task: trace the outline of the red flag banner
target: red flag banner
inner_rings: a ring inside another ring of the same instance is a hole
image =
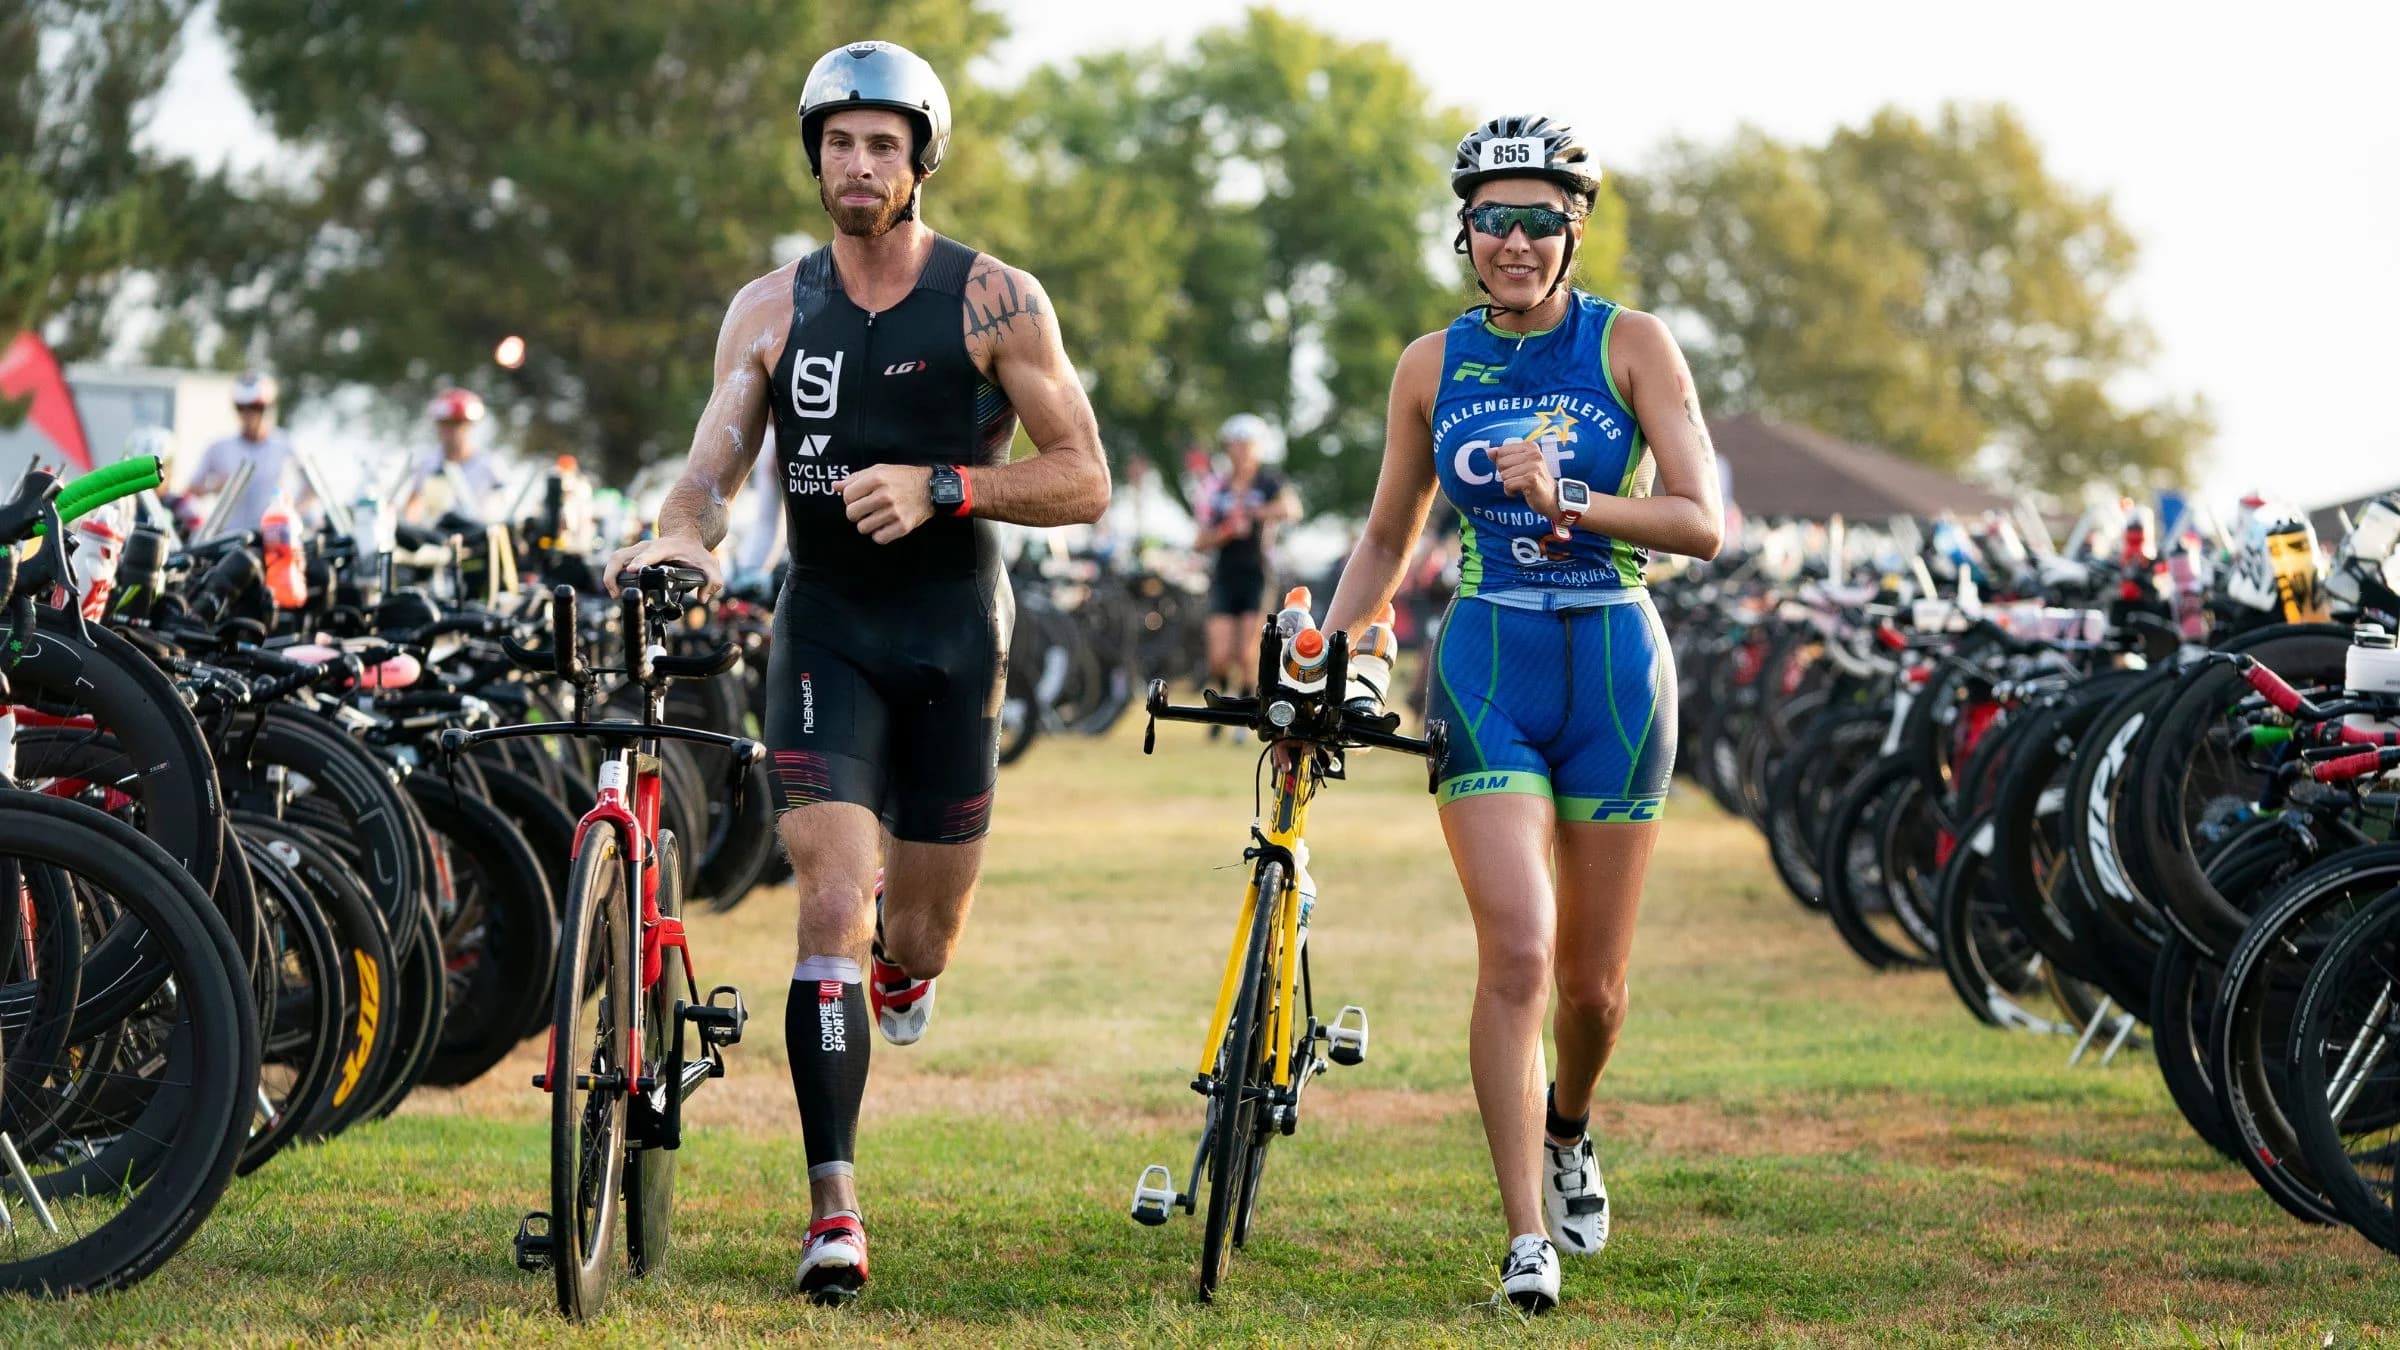
[[[0,396],[14,403],[31,395],[32,401],[26,424],[51,440],[69,468],[88,472],[94,465],[77,408],[54,354],[33,332],[19,334],[0,356]]]

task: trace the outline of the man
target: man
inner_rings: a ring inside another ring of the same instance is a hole
[[[492,523],[508,504],[500,499],[504,487],[498,470],[490,459],[478,452],[472,438],[472,428],[486,414],[483,400],[471,390],[451,388],[436,396],[428,406],[428,417],[436,424],[439,447],[420,462],[402,499],[401,518],[412,523],[429,523],[448,512],[482,523]]]
[[[239,422],[238,434],[218,440],[205,449],[188,490],[193,496],[212,496],[228,487],[240,465],[249,464],[251,473],[239,497],[223,510],[217,532],[219,536],[257,530],[268,508],[281,496],[297,508],[314,505],[314,496],[299,465],[297,451],[284,431],[269,427],[279,388],[271,376],[249,371],[234,382],[233,401]]]
[[[778,827],[796,868],[799,945],[785,1030],[810,1169],[813,1217],[798,1270],[798,1287],[820,1303],[852,1296],[867,1282],[867,1251],[853,1171],[855,1125],[868,1068],[868,1000],[885,1037],[903,1045],[920,1036],[972,900],[990,814],[1012,602],[996,547],[994,521],[1046,527],[1099,519],[1110,489],[1094,416],[1065,352],[1050,300],[1033,276],[935,234],[918,219],[923,182],[939,168],[951,133],[947,92],[926,62],[892,43],[868,42],[835,49],[811,69],[799,108],[803,142],[835,235],[831,245],[748,284],[733,300],[717,343],[715,390],[701,418],[685,473],[661,507],[657,538],[616,554],[606,575],[661,562],[700,568],[712,593],[723,583],[712,551],[772,418],[791,545],[790,571],[777,606],[766,736],[784,809]],[[1038,453],[1008,462],[1019,420]],[[878,846],[888,891],[877,903]]]

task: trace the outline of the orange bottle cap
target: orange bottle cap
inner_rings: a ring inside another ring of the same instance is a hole
[[[1313,599],[1309,588],[1305,586],[1296,586],[1287,591],[1282,604],[1286,608],[1296,607],[1313,608]]]
[[[1294,652],[1304,660],[1312,661],[1323,655],[1326,645],[1325,637],[1320,630],[1310,628],[1301,630],[1293,639]]]

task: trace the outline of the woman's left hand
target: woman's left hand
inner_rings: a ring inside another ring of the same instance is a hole
[[[1528,506],[1549,518],[1556,519],[1558,512],[1555,477],[1540,446],[1530,441],[1515,441],[1493,448],[1490,454],[1499,482],[1510,495],[1524,499]]]

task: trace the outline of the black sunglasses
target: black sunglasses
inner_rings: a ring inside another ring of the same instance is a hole
[[[1483,204],[1466,211],[1467,220],[1476,232],[1492,237],[1505,239],[1513,228],[1523,227],[1528,240],[1540,240],[1562,233],[1577,216],[1568,212],[1540,205]]]

